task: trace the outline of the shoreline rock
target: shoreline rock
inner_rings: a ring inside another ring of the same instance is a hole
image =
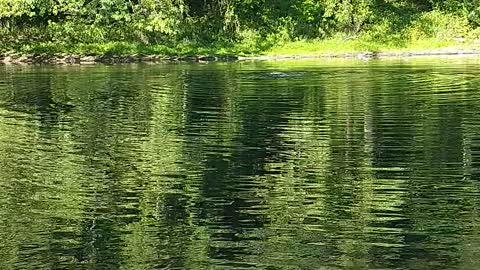
[[[13,53],[9,54],[0,54],[0,64],[6,65],[11,64],[15,65],[30,64],[40,64],[63,65],[84,65],[107,64],[147,63],[185,62],[226,62],[237,61],[239,57],[233,56],[182,56],[178,57],[174,56],[146,55],[142,56],[136,55],[106,55],[100,56],[84,55],[62,54],[48,55],[50,54],[22,54]]]
[[[41,64],[56,65],[85,65],[108,64],[148,63],[195,62],[201,63],[208,62],[225,62],[248,61],[270,61],[293,60],[334,59],[358,59],[363,60],[393,58],[402,58],[423,57],[434,56],[432,57],[447,56],[480,56],[480,50],[469,50],[443,49],[441,50],[436,50],[420,52],[388,52],[382,53],[368,52],[333,54],[307,55],[289,55],[267,56],[248,56],[244,57],[236,56],[174,56],[148,55],[126,55],[128,56],[112,55],[95,56],[89,55],[63,54],[56,54],[52,55],[46,54],[20,54],[16,53],[0,54],[0,64],[7,65],[11,64],[16,65]]]

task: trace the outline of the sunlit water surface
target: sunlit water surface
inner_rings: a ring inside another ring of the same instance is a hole
[[[0,66],[0,269],[392,269],[480,269],[480,59],[441,60],[332,61],[213,64],[183,64],[74,67],[22,66]]]

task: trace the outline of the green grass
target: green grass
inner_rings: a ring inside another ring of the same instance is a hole
[[[480,47],[471,42],[459,43],[452,41],[443,41],[435,39],[428,39],[409,42],[405,44],[385,43],[361,40],[362,39],[345,40],[337,38],[320,41],[301,41],[289,42],[282,46],[273,47],[267,51],[264,52],[265,55],[275,56],[284,55],[337,55],[353,53],[373,52],[374,53],[390,53],[413,52],[421,52],[436,51],[444,49],[467,50],[476,49],[480,49]]]
[[[324,40],[306,40],[283,42],[279,45],[265,46],[259,45],[252,43],[218,43],[207,45],[203,45],[195,43],[180,43],[175,46],[157,45],[152,45],[148,46],[141,44],[122,42],[111,42],[99,44],[68,44],[46,43],[28,44],[10,48],[3,50],[21,54],[43,54],[47,55],[62,54],[95,55],[105,56],[114,55],[122,56],[139,55],[184,56],[225,56],[229,55],[244,56],[294,56],[309,55],[313,56],[326,55],[336,55],[367,52],[382,53],[417,52],[436,51],[444,49],[467,50],[480,49],[480,45],[469,42],[460,43],[453,41],[445,41],[434,39],[428,39],[412,41],[404,43],[394,42],[386,42],[370,41],[359,38],[355,39],[332,38]]]

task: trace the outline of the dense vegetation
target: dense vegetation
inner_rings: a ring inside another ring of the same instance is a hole
[[[163,53],[189,52],[192,48],[209,47],[220,53],[230,51],[250,53],[258,52],[293,41],[336,39],[379,43],[388,46],[401,47],[412,41],[431,39],[439,41],[448,41],[455,37],[477,38],[480,32],[475,30],[480,23],[480,1],[448,0],[264,0],[0,0],[0,49],[23,51],[70,51],[96,53],[115,52],[132,53],[140,51]]]

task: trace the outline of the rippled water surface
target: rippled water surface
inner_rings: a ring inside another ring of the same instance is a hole
[[[182,64],[79,67],[24,67],[0,66],[0,269],[410,269],[480,269],[480,60],[449,60],[297,62],[214,64]]]

